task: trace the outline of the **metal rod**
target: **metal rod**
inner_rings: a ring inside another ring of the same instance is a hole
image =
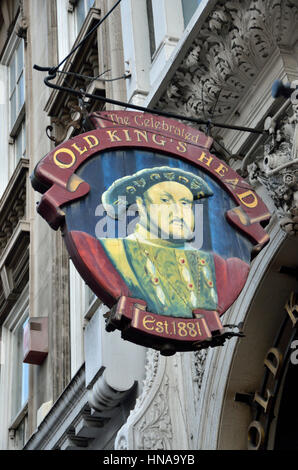
[[[259,134],[263,134],[267,132],[267,131],[238,126],[219,123],[180,115],[173,113],[166,112],[140,106],[116,100],[98,95],[95,95],[76,90],[51,83],[50,81],[56,78],[56,71],[53,70],[53,73],[44,78],[44,82],[48,87],[59,90],[64,92],[73,94],[77,96],[84,97],[97,100],[121,107],[133,109],[135,110],[149,113],[175,119],[184,120],[198,124],[203,125],[211,125],[212,127],[216,127],[229,129]],[[34,69],[41,71],[44,71],[44,68],[34,65]]]

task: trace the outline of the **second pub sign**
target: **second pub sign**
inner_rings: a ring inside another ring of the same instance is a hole
[[[107,112],[93,113],[89,118],[95,129],[63,142],[39,162],[32,176],[32,186],[43,194],[37,210],[54,230],[61,228],[69,254],[81,276],[94,292],[110,309],[106,322],[106,331],[121,330],[123,339],[158,350],[165,355],[220,345],[229,337],[220,318],[237,298],[245,284],[249,271],[252,252],[258,252],[270,239],[262,226],[271,219],[268,209],[249,184],[225,163],[210,153],[212,139],[199,131],[171,119],[135,112]]]

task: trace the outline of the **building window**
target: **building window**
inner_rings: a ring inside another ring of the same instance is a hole
[[[201,2],[201,0],[182,0],[182,6],[183,10],[184,22],[185,27],[186,27],[196,10],[198,6]]]
[[[27,427],[28,421],[27,412],[22,419],[20,421],[16,429],[14,431],[13,429],[14,435],[14,441],[15,445],[14,448],[19,450],[23,449],[24,446],[27,440],[26,438],[27,434]]]
[[[9,119],[8,122],[7,136],[10,145],[9,146],[9,153],[8,173],[10,177],[21,158],[26,158],[26,142],[25,109],[25,73],[24,50],[24,42],[15,37],[13,43],[12,52],[8,53],[10,58],[7,64],[8,78],[8,82],[7,99]]]
[[[23,119],[20,126],[14,139],[14,166],[16,166],[21,158],[26,158],[26,136],[25,123],[25,119]]]
[[[84,362],[84,345],[83,338],[84,320],[84,316],[86,305],[84,285],[82,279],[70,259],[69,264],[70,299],[70,321],[71,365],[71,377],[73,377]]]
[[[87,15],[89,10],[94,6],[95,0],[78,0],[77,4],[76,5],[76,16],[77,30],[77,34],[78,34]]]
[[[14,379],[13,396],[14,400],[13,409],[13,415],[16,416],[22,409],[25,405],[28,399],[29,381],[29,364],[23,362],[23,354],[24,356],[23,347],[24,329],[28,321],[28,310],[26,316],[21,322],[14,332],[14,367]]]
[[[87,286],[74,266],[71,259],[69,263],[70,295],[70,329],[71,351],[71,376],[73,377],[84,362],[84,326],[87,320],[88,322],[92,316],[96,311],[101,303],[101,302],[96,296],[91,289]]]
[[[25,102],[25,94],[24,71],[24,50],[23,41],[19,41],[19,42],[14,52],[9,64],[9,97],[10,119],[10,130],[12,135],[14,134],[14,130],[15,126],[19,127],[17,124]]]
[[[60,63],[70,51],[73,47],[79,35],[86,18],[91,8],[96,6],[96,0],[57,0],[57,6],[58,50],[58,62]]]
[[[30,365],[23,363],[23,345],[24,329],[28,321],[29,315],[29,308],[28,285],[22,293],[11,310],[2,327],[3,355],[1,367],[0,388],[0,421],[2,425],[0,432],[0,448],[15,449],[21,449],[25,444],[27,437],[28,404],[29,388],[29,371]]]
[[[150,51],[151,57],[152,57],[156,49],[156,43],[154,26],[153,9],[152,4],[152,0],[147,0],[147,11],[148,23],[149,33]]]

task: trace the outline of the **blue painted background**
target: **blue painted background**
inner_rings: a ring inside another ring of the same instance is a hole
[[[76,173],[85,181],[89,183],[91,189],[88,195],[81,199],[68,205],[63,208],[66,214],[66,223],[69,230],[75,230],[84,231],[95,237],[95,227],[100,219],[95,213],[95,209],[101,202],[101,195],[115,180],[124,176],[133,174],[141,169],[165,166],[180,168],[193,173],[203,178],[211,188],[214,194],[212,197],[198,201],[204,206],[204,241],[202,250],[215,252],[224,258],[237,257],[249,263],[252,245],[247,239],[229,225],[225,217],[225,213],[236,205],[227,193],[210,177],[191,164],[170,156],[141,150],[117,150],[98,154],[81,166]]]

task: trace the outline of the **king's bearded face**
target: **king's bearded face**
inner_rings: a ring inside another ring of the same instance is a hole
[[[174,242],[180,242],[187,241],[193,238],[194,225],[193,202],[193,194],[186,186],[180,183],[172,181],[166,181],[156,184],[151,187],[144,193],[143,198],[138,197],[136,201],[137,203],[140,217],[139,224],[149,232],[151,238],[160,238]]]

